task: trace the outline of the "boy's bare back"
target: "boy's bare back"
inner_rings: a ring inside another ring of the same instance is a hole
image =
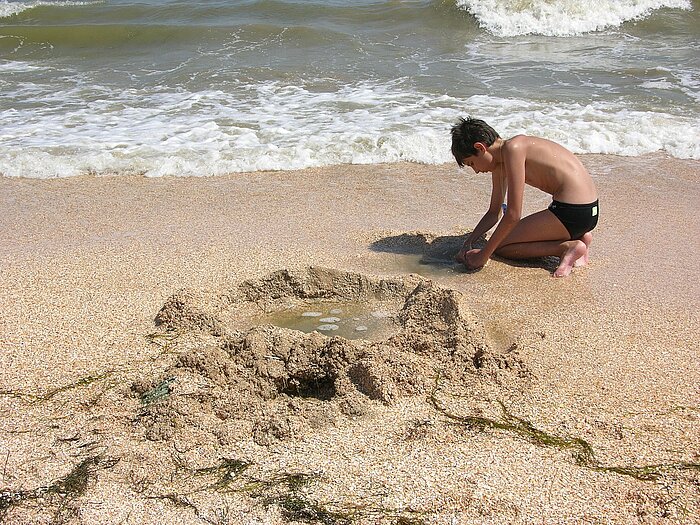
[[[504,161],[508,158],[522,159],[522,163],[515,163],[523,166],[524,171],[525,183],[552,195],[554,199],[573,204],[580,204],[589,203],[597,199],[597,193],[593,182],[588,172],[578,158],[567,149],[560,145],[546,139],[524,135],[518,135],[502,142],[501,147],[501,157]],[[507,181],[504,164],[499,164],[493,173],[501,177],[504,183]]]

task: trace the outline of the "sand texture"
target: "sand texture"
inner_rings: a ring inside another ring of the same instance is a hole
[[[700,163],[654,156],[630,158],[583,155],[601,193],[601,221],[594,234],[590,264],[562,280],[551,277],[556,258],[516,263],[495,259],[479,272],[465,272],[451,259],[489,202],[489,177],[447,166],[395,165],[345,166],[290,172],[238,174],[214,178],[85,177],[55,180],[0,179],[0,523],[14,524],[301,524],[700,523],[700,273],[697,262],[700,251]],[[527,190],[525,212],[546,208],[549,196]]]

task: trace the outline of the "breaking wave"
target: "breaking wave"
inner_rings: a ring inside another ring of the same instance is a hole
[[[655,11],[663,8],[692,9],[691,0],[589,0],[585,2],[578,0],[457,0],[457,6],[464,9],[474,16],[482,28],[496,35],[506,37],[531,34],[551,36],[570,36],[618,27],[627,22],[645,18]]]

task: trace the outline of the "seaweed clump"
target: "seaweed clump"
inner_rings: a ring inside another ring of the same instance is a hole
[[[90,480],[95,477],[98,471],[111,468],[118,463],[119,458],[106,458],[102,456],[92,456],[84,459],[72,468],[66,476],[55,481],[49,485],[30,490],[7,490],[0,493],[0,518],[4,518],[13,507],[17,507],[31,501],[40,501],[49,506],[56,507],[58,513],[69,502],[77,499],[86,493]]]

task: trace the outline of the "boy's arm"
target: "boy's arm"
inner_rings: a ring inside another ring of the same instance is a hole
[[[484,215],[464,242],[463,249],[468,250],[472,248],[473,243],[479,239],[497,223],[499,215],[497,210],[494,214],[489,210]]]
[[[505,197],[505,187],[500,173],[492,173],[492,190],[489,208],[466,239],[461,250],[457,255],[456,259],[461,262],[464,262],[464,256],[466,252],[472,249],[472,244],[480,238],[497,223],[500,215],[501,207]]]
[[[491,236],[483,250],[478,254],[482,267],[505,239],[519,221],[521,217],[525,182],[525,159],[526,155],[525,148],[516,140],[511,139],[503,148],[502,155],[507,191],[507,207],[506,212]],[[492,212],[491,208],[488,213]],[[500,203],[496,205],[500,207]]]
[[[477,224],[472,232],[465,241],[464,247],[471,250],[471,244],[477,240],[494,226],[498,221],[501,209],[501,205],[504,201],[506,188],[503,184],[503,180],[499,172],[492,173],[492,190],[489,208],[482,218]]]

